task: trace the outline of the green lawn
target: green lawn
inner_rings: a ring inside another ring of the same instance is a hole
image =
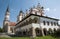
[[[15,37],[7,38],[3,37],[5,38],[0,37],[0,39],[32,39],[29,37]],[[45,36],[43,37],[37,37],[34,39],[60,39],[60,38],[56,38],[51,36]]]

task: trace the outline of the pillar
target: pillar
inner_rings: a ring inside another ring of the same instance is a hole
[[[36,37],[35,27],[34,29],[32,26],[32,36],[33,38]]]
[[[44,29],[40,29],[42,30],[42,36],[45,36],[43,30]]]

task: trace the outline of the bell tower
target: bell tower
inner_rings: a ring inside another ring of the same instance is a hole
[[[5,17],[3,22],[3,26],[4,32],[7,32],[8,27],[10,20],[9,21],[10,16],[9,18],[10,15],[9,10],[9,5],[6,10]]]
[[[39,4],[41,3],[38,3],[37,7],[38,11],[40,14],[40,16],[43,16],[44,14],[44,7]]]
[[[21,21],[24,17],[24,14],[22,10],[20,10],[19,15],[17,17],[17,22]]]

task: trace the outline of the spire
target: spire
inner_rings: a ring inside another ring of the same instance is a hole
[[[28,10],[26,10],[26,15],[28,15]]]
[[[22,14],[24,14],[22,10],[22,8],[19,13],[19,15]]]
[[[5,20],[9,21],[10,15],[9,10],[9,6],[8,4],[5,15],[5,19],[3,20],[7,21]]]
[[[9,6],[8,4],[6,12],[9,12]]]
[[[21,21],[24,17],[24,13],[23,13],[22,9],[21,9],[17,18],[17,22]]]
[[[37,8],[40,8],[41,7],[40,3],[38,3]]]

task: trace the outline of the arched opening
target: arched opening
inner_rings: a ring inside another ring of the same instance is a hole
[[[38,28],[35,29],[36,35],[36,36],[40,36],[40,29]]]
[[[48,34],[52,34],[53,32],[51,28],[49,28],[48,33]]]
[[[47,29],[45,28],[43,29],[44,35],[47,35]]]
[[[11,26],[10,30],[12,34],[13,32],[13,28]]]
[[[25,36],[26,35],[26,31],[23,31],[23,35]]]
[[[54,27],[54,32],[56,32],[56,29]]]

